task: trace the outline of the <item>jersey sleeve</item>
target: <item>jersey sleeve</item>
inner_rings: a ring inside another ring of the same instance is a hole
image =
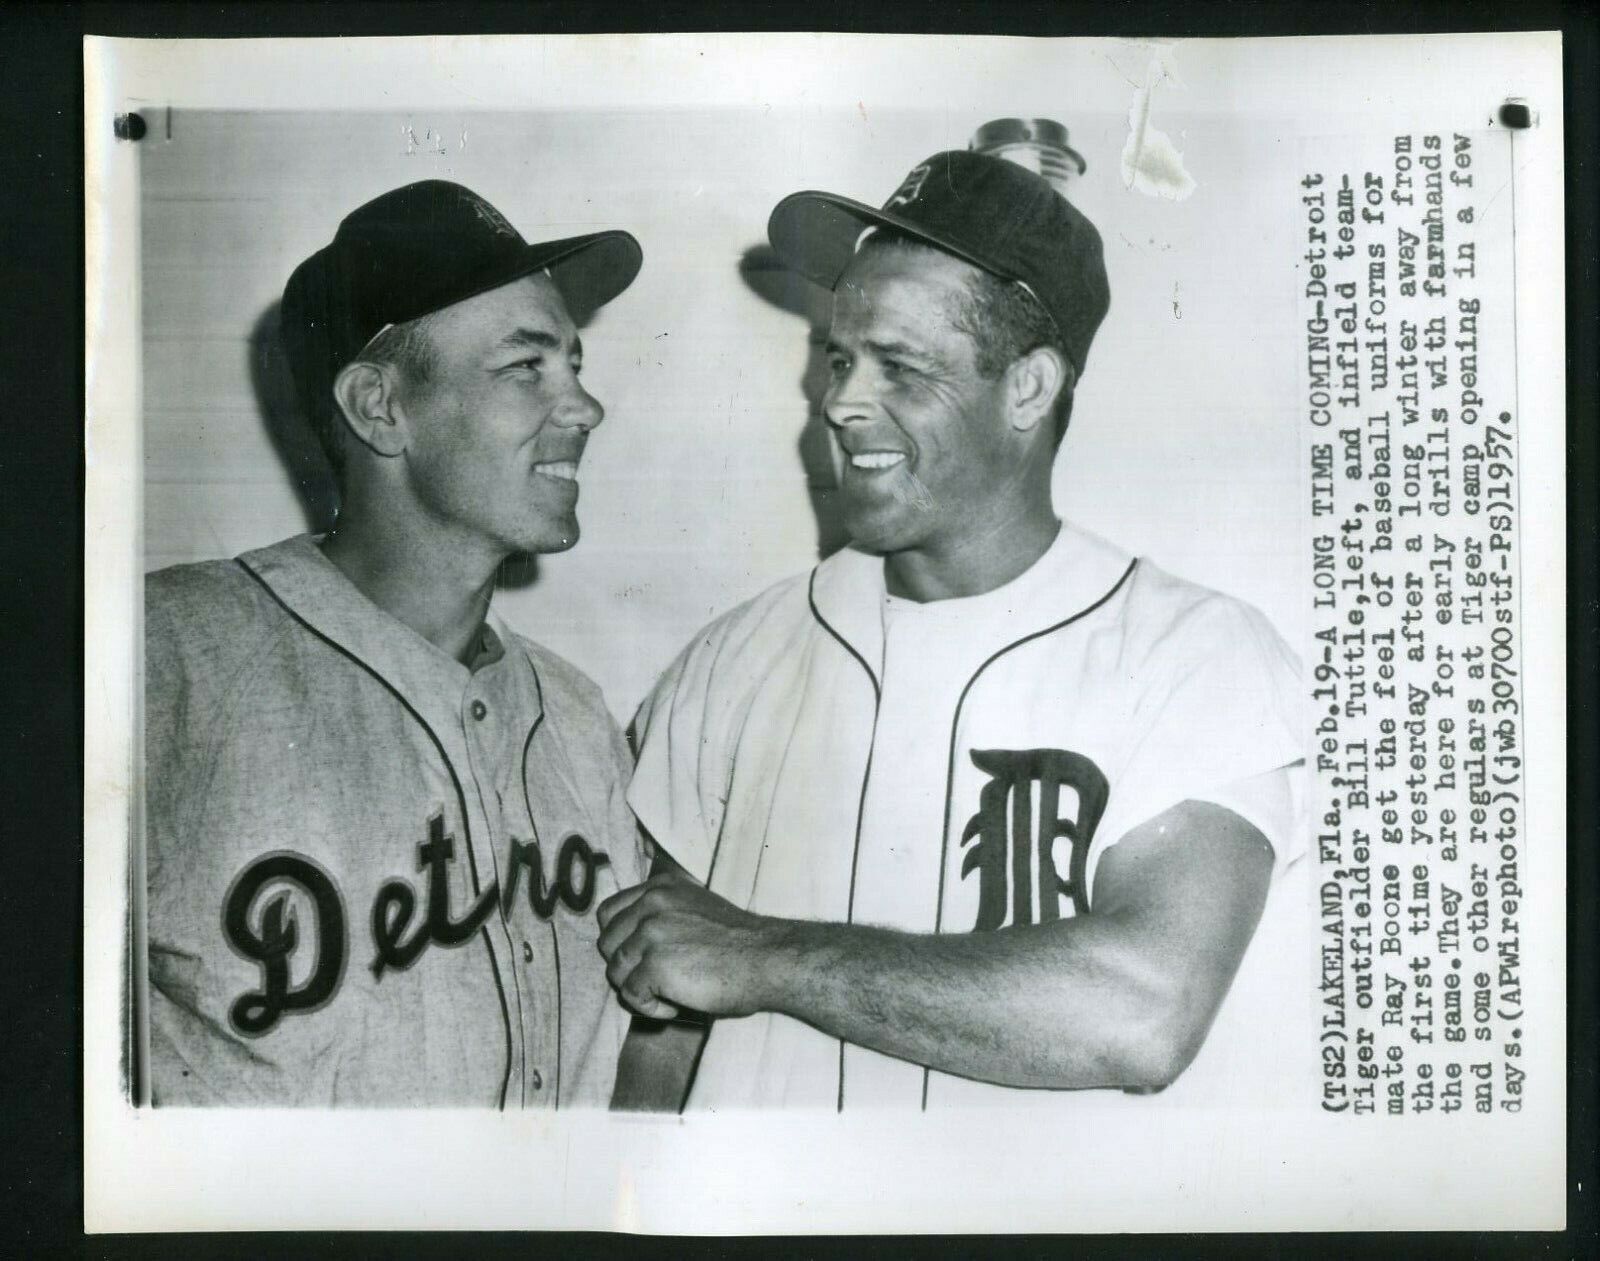
[[[182,640],[170,615],[165,574],[146,578],[144,612],[144,683],[142,696],[145,766],[141,779],[146,817],[156,833],[154,851],[148,861],[159,863],[167,854],[168,831],[182,819],[184,772],[202,765],[204,715],[211,707],[194,694],[196,690]]]
[[[733,773],[732,754],[734,743],[726,714],[719,714],[718,695],[728,691],[728,679],[719,676],[718,661],[722,630],[715,625],[689,645],[671,665],[639,709],[629,730],[638,757],[626,800],[652,841],[696,879],[706,883],[713,863]]]
[[[609,851],[612,855],[618,882],[624,889],[641,882],[648,876],[650,862],[646,843],[626,797],[626,790],[634,765],[634,759],[625,737],[613,721],[610,725],[609,753],[611,766],[610,785],[608,791]]]
[[[1151,650],[1131,724],[1134,733],[1088,862],[1090,888],[1100,855],[1134,828],[1184,801],[1211,802],[1232,810],[1261,831],[1273,848],[1275,875],[1302,853],[1305,845],[1303,700],[1299,661],[1261,613],[1226,597],[1215,597],[1188,611]]]
[[[270,1049],[232,1031],[224,1020],[238,994],[236,958],[216,952],[225,893],[252,846],[246,836],[212,834],[203,826],[204,803],[211,798],[219,745],[227,739],[228,717],[274,629],[250,617],[248,595],[213,567],[202,565],[150,574],[145,583],[143,833],[149,982],[144,995],[150,1054],[148,1068],[151,1099],[156,1106],[317,1104],[327,1101],[339,1060],[325,1025],[293,1021],[280,1030]]]
[[[1226,808],[1254,826],[1271,845],[1274,853],[1274,878],[1305,853],[1307,840],[1304,762],[1300,761],[1220,787],[1197,798]]]

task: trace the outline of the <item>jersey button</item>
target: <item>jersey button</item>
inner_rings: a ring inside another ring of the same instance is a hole
[[[536,1068],[531,1070],[529,1080],[530,1084],[535,1091],[541,1090],[543,1084],[540,1072]]]
[[[475,720],[481,721],[486,717],[487,711],[487,707],[482,700],[475,699],[471,704],[470,709],[470,713]]]
[[[522,949],[523,957],[525,962],[532,962],[533,958],[533,952],[530,942],[524,941]]]

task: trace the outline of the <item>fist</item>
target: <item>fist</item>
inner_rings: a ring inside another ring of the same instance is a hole
[[[602,932],[597,945],[607,962],[607,977],[627,1007],[645,1017],[668,1020],[687,1010],[715,1016],[745,1015],[772,1007],[782,923],[743,911],[685,876],[673,872],[655,875],[642,884],[619,892],[602,903],[597,913]]]

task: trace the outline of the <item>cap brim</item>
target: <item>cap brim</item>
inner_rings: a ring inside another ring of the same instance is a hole
[[[548,270],[575,320],[585,317],[627,289],[642,266],[642,250],[635,238],[624,230],[609,230],[598,233],[527,245],[511,259],[501,259],[491,272],[478,274],[458,292],[451,294],[447,302],[438,303],[405,318],[416,318],[494,290],[535,273]]]
[[[535,260],[529,268],[529,272],[548,268],[552,278],[574,316],[591,313],[623,292],[637,276],[642,264],[642,250],[636,239],[625,230],[609,230],[604,232],[530,246],[530,254]]]
[[[985,270],[1007,274],[965,247],[893,212],[883,211],[845,197],[821,191],[809,190],[791,194],[779,202],[769,218],[768,237],[775,251],[790,267],[831,290],[851,261],[862,232],[869,227],[888,227],[942,250]]]

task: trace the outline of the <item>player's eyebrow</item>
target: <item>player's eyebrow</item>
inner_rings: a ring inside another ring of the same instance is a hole
[[[503,336],[497,344],[497,348],[514,349],[533,347],[559,352],[564,348],[560,338],[547,330],[529,327],[520,327]],[[581,338],[575,335],[568,351],[570,355],[581,359],[583,354]]]
[[[868,340],[865,344],[874,354],[882,357],[905,358],[913,358],[920,359],[926,357],[918,349],[905,343],[896,341],[886,342]]]
[[[868,340],[862,343],[868,351],[880,358],[884,357],[922,361],[926,361],[930,358],[922,351],[906,343],[893,341],[888,342]],[[825,345],[825,353],[850,355],[850,350],[830,338]]]

